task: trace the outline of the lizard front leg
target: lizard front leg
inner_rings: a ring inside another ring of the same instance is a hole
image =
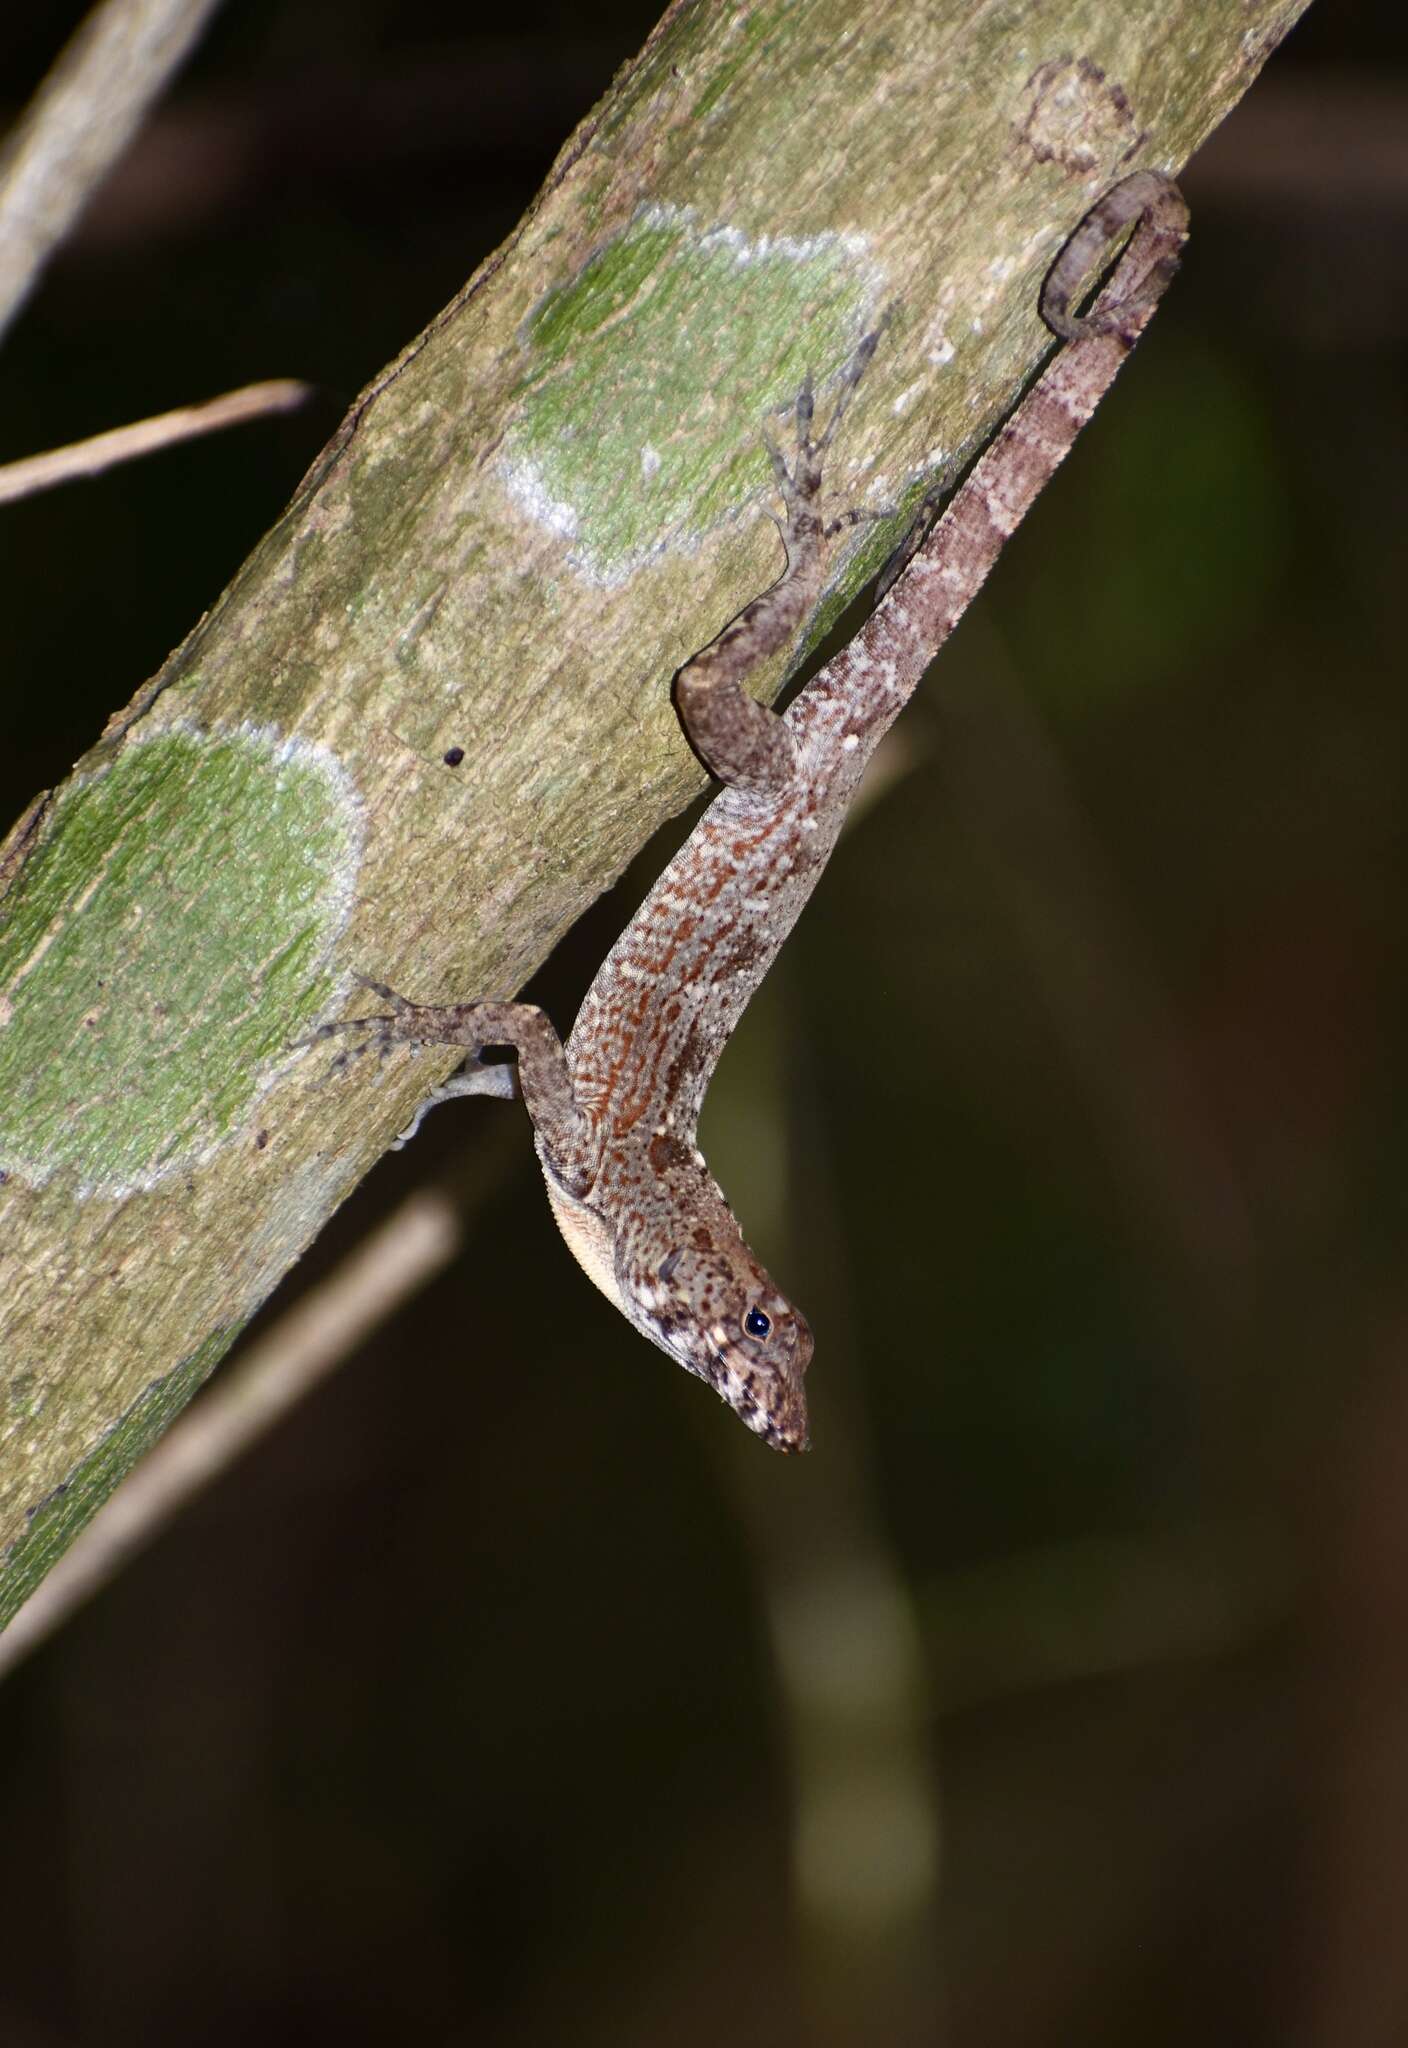
[[[446,1043],[464,1047],[470,1059],[477,1059],[486,1047],[508,1046],[516,1053],[518,1086],[537,1134],[545,1164],[568,1192],[579,1199],[591,1189],[600,1164],[601,1136],[595,1121],[577,1100],[561,1040],[544,1012],[534,1004],[489,1000],[439,1006],[413,1003],[383,983],[363,979],[364,985],[392,1007],[386,1012],[323,1028],[326,1034],[339,1029],[371,1028],[378,1045]],[[397,1144],[408,1142],[429,1109],[446,1100],[469,1094],[512,1092],[490,1078],[505,1070],[491,1067],[449,1080],[428,1097]]]

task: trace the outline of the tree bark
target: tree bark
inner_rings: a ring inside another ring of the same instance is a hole
[[[680,0],[569,143],[512,239],[359,399],[277,524],[161,672],[110,725],[55,798],[25,816],[0,868],[0,1312],[6,1400],[0,1449],[0,1619],[8,1617],[83,1520],[182,1403],[454,1058],[405,1057],[379,1086],[367,1060],[325,1086],[328,1052],[296,1049],[365,969],[424,1000],[512,994],[654,829],[704,785],[669,703],[671,673],[781,568],[761,428],[812,370],[823,385],[882,313],[889,327],[832,459],[838,501],[897,507],[895,519],[861,528],[805,638],[810,646],[895,545],[914,497],[972,456],[1050,343],[1035,314],[1039,279],[1098,191],[1142,164],[1176,170],[1239,97],[1308,0],[943,0],[818,0],[724,8]]]

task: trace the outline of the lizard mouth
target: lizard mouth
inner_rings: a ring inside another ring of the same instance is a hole
[[[760,1371],[754,1361],[742,1361],[721,1350],[714,1353],[716,1371],[713,1381],[716,1391],[749,1429],[771,1447],[786,1454],[801,1453],[811,1447],[804,1390],[799,1377]]]

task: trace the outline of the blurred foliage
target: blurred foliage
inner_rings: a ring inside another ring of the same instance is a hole
[[[1188,179],[1196,232],[1186,269],[1138,359],[906,718],[894,784],[855,827],[723,1068],[704,1139],[750,1233],[818,1328],[813,1456],[775,1461],[623,1326],[572,1269],[549,1221],[527,1144],[462,1262],[5,1687],[2,2040],[19,2048],[189,2040],[669,2043],[1250,2044],[1375,2048],[1408,2041],[1408,1674],[1403,1143],[1408,1134],[1402,633],[1406,192],[1391,148],[1370,196],[1315,176],[1318,124],[1362,89],[1370,112],[1407,93],[1398,10],[1316,8]],[[311,375],[328,393],[318,414],[242,430],[5,511],[5,815],[55,779],[188,628],[285,501],[349,396],[446,300],[519,215],[567,130],[650,27],[649,8],[546,8],[485,33],[453,5],[258,0],[231,8],[8,342],[0,453],[22,454],[266,374]],[[355,1198],[294,1280],[310,1288],[372,1221],[502,1108],[445,1110]],[[569,940],[533,992],[562,1024],[660,856],[658,847]],[[40,6],[0,24],[0,89],[18,106],[77,11]],[[1272,95],[1313,169],[1237,137]],[[393,1397],[404,1374],[427,1383],[428,1442]]]

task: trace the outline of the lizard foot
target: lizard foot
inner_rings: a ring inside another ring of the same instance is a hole
[[[809,372],[792,406],[796,457],[790,465],[767,430],[762,434],[787,516],[777,522],[790,558],[796,542],[830,538],[854,525],[892,516],[891,511],[854,508],[828,521],[823,521],[819,510],[824,462],[849,404],[874,355],[886,324],[884,320],[861,339],[842,370],[840,387],[824,429],[814,435],[815,395],[813,378]]]
[[[326,1022],[307,1038],[295,1042],[295,1048],[312,1047],[344,1034],[364,1033],[359,1042],[347,1043],[329,1065],[325,1079],[343,1072],[369,1051],[374,1051],[381,1066],[396,1045],[424,1045],[443,1041],[443,1033],[419,1027],[416,1019],[430,1010],[430,1006],[418,1005],[385,984],[357,972],[353,979],[390,1007],[384,1012]],[[468,1058],[477,1058],[480,1047],[468,1047]]]
[[[347,1043],[331,1062],[319,1085],[344,1072],[368,1051],[374,1051],[380,1068],[395,1045],[427,1045],[447,1042],[445,1032],[436,1030],[420,1020],[442,1014],[430,1006],[416,1004],[387,985],[359,973],[353,979],[390,1007],[384,1012],[329,1022],[296,1045],[307,1048],[330,1040],[342,1033],[364,1032],[361,1042]],[[395,1139],[392,1149],[401,1149],[414,1135],[428,1110],[442,1101],[469,1095],[487,1095],[512,1101],[518,1091],[514,1066],[482,1062],[482,1046],[465,1043],[462,1036],[457,1042],[466,1047],[464,1070],[452,1076],[421,1104],[411,1125]]]
[[[346,1044],[330,1064],[325,1079],[343,1072],[368,1051],[375,1049],[379,1064],[383,1063],[394,1044],[405,1041],[412,1034],[397,1032],[391,1027],[417,1007],[386,985],[357,973],[353,979],[392,1007],[387,1013],[332,1021],[322,1025],[308,1037],[294,1042],[295,1049],[308,1048],[331,1040],[341,1034],[361,1031],[367,1035],[359,1042]]]

